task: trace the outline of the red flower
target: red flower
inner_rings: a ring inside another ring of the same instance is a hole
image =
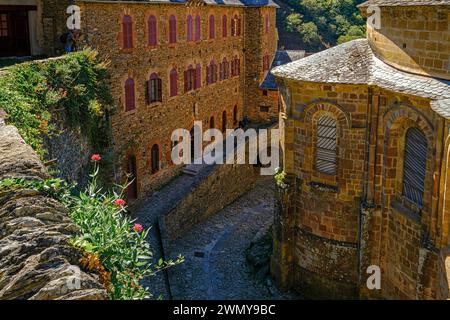
[[[115,200],[114,204],[118,206],[124,206],[126,205],[126,201],[122,199],[119,199]]]
[[[141,224],[135,224],[133,228],[134,230],[134,231],[138,232],[142,232],[144,228],[143,227]]]
[[[98,154],[94,154],[93,156],[92,154],[91,160],[95,162],[99,161],[101,160],[101,156]]]

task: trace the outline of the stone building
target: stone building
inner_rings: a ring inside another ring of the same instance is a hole
[[[281,106],[280,122],[286,187],[279,190],[279,206],[274,231],[274,251],[271,270],[281,287],[295,289],[309,297],[350,298],[449,299],[450,271],[450,240],[449,236],[450,214],[449,164],[450,156],[450,32],[449,27],[450,1],[398,0],[372,0],[360,5],[361,13],[366,14],[369,4],[380,10],[381,29],[368,24],[367,38],[352,41],[277,68],[273,72],[280,86]],[[381,273],[381,288],[370,290],[367,285],[368,279],[379,266]]]
[[[76,47],[90,46],[98,50],[101,55],[110,61],[110,83],[115,103],[109,115],[113,131],[113,139],[116,163],[115,168],[117,180],[124,181],[127,173],[133,174],[135,181],[128,190],[130,199],[140,197],[157,189],[179,173],[181,168],[172,164],[170,155],[172,147],[171,136],[173,130],[180,128],[191,130],[195,121],[202,121],[204,128],[236,128],[246,114],[252,121],[276,120],[278,111],[278,98],[276,94],[266,95],[260,86],[268,73],[277,49],[278,36],[275,24],[277,5],[271,0],[172,0],[111,1],[91,0],[27,0],[27,6],[20,6],[24,1],[0,0],[0,17],[8,10],[22,10],[23,14],[36,16],[27,26],[30,38],[28,43],[39,42],[38,50],[32,53],[59,54],[64,48],[59,37],[67,31],[68,6],[74,4],[80,7],[81,19],[80,37]],[[7,53],[2,51],[2,55],[30,55],[30,50],[22,52],[13,49]],[[13,26],[13,15],[8,12],[8,27]]]

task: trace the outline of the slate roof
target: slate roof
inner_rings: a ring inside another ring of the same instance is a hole
[[[305,57],[305,50],[281,50],[276,52],[274,59],[271,66],[271,69],[277,66],[283,65],[287,63],[295,61]],[[261,89],[274,90],[278,88],[274,75],[269,71],[260,86]]]
[[[420,6],[443,5],[450,5],[450,0],[369,0],[357,6],[360,7],[366,7],[370,5],[383,6]]]
[[[450,119],[450,81],[417,75],[399,70],[385,63],[376,57],[371,49],[367,39],[358,39],[340,45],[288,64],[274,68],[271,72],[277,77],[310,82],[344,84],[362,84],[373,85],[388,90],[431,99],[432,109],[442,116]]]
[[[258,6],[279,7],[273,0],[203,0],[205,4],[212,5],[235,6],[244,6],[253,7]],[[126,3],[134,3],[132,2],[140,3],[138,2],[151,4],[154,3],[165,3],[170,4],[168,3],[179,4],[184,4],[188,2],[188,0],[77,0],[83,2],[101,2],[112,3],[116,2],[121,3],[119,2]]]

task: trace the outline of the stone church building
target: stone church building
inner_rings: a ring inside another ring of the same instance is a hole
[[[368,24],[367,38],[351,41],[273,70],[279,84],[282,103],[280,121],[286,187],[279,190],[279,210],[276,217],[272,273],[282,287],[295,289],[309,297],[350,298],[449,299],[450,271],[450,189],[447,185],[450,181],[450,1],[398,0],[371,0],[359,6],[365,16],[369,5],[380,7],[381,29]],[[381,288],[367,286],[367,280],[377,269],[381,271]]]

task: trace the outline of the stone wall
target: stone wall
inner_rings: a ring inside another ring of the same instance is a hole
[[[214,170],[194,187],[187,197],[181,201],[169,212],[160,218],[160,224],[161,230],[166,246],[173,240],[179,237],[195,225],[213,215],[228,205],[251,189],[258,178],[260,173],[260,168],[250,165],[216,165]]]
[[[110,83],[116,106],[115,111],[111,116],[114,141],[114,150],[117,160],[116,168],[118,180],[124,180],[128,167],[127,161],[131,155],[136,157],[138,199],[157,190],[179,173],[180,168],[172,164],[170,154],[172,145],[171,136],[173,130],[181,128],[191,130],[195,121],[202,121],[204,128],[210,128],[212,117],[216,128],[222,128],[223,113],[226,112],[226,127],[235,128],[247,112],[247,101],[243,99],[249,90],[258,91],[259,81],[248,82],[248,73],[256,66],[262,65],[262,43],[247,40],[256,37],[255,28],[263,29],[261,8],[245,8],[236,6],[196,5],[176,3],[165,4],[159,3],[94,3],[79,1],[82,12],[82,26],[83,42],[98,49],[101,55],[110,59]],[[218,64],[225,57],[231,64],[231,59],[236,56],[240,58],[240,75],[210,85],[206,85],[206,68],[212,59]],[[188,92],[184,92],[184,72],[190,64],[195,67],[198,63],[202,66],[202,79],[201,88]],[[146,100],[146,83],[152,73],[157,73],[162,81],[162,102],[148,104]],[[133,17],[133,49],[123,50],[121,46],[121,18],[125,13]],[[188,14],[201,16],[201,41],[186,42],[186,19]],[[126,112],[124,106],[124,82],[131,76],[135,81],[136,99],[136,109]],[[154,47],[148,46],[148,33],[146,23],[149,14],[157,16],[158,44]],[[177,19],[177,44],[168,44],[168,19],[173,13]],[[178,97],[169,97],[169,73],[172,68],[176,68],[178,75]],[[160,147],[159,172],[151,172],[151,147],[156,144]],[[272,25],[270,36],[273,42],[268,51],[276,51],[275,23],[275,7],[263,9],[271,15]],[[231,18],[235,15],[240,16],[242,21],[242,32],[240,36],[231,36]],[[211,13],[215,15],[215,39],[208,39],[208,18]],[[226,13],[228,20],[226,38],[222,37],[222,17]],[[233,121],[233,111],[237,105],[237,121]],[[253,11],[255,15],[248,15],[245,11]],[[250,44],[259,48],[249,48]]]
[[[0,190],[0,299],[30,299],[37,300],[60,299],[107,299],[107,293],[95,274],[80,270],[78,265],[81,254],[78,250],[68,244],[68,240],[78,232],[76,228],[68,217],[65,207],[56,201],[43,195],[38,192],[21,188]],[[49,178],[48,173],[33,150],[23,140],[14,126],[6,126],[0,118],[0,181],[9,178],[23,178],[29,180],[40,180]]]
[[[449,11],[448,6],[431,6],[425,7],[414,6],[408,7],[401,6],[397,7],[381,7],[381,29],[377,30],[368,25],[368,38],[374,51],[380,59],[393,66],[406,71],[426,75],[428,74],[439,78],[450,79],[450,57],[448,53],[450,44],[450,34]]]
[[[296,217],[286,220],[275,231],[275,249],[272,264],[272,271],[283,287],[297,288],[308,297],[350,298],[354,297],[410,299],[437,299],[442,297],[441,287],[446,288],[443,262],[448,245],[448,217],[450,213],[446,204],[449,191],[446,187],[448,161],[442,156],[448,154],[448,122],[432,111],[428,100],[361,85],[334,85],[289,81],[283,89],[281,122],[285,172],[294,177],[285,197],[280,200],[280,217],[285,220],[288,212]],[[428,140],[425,186],[423,205],[420,209],[406,200],[402,190],[402,181],[406,131],[412,127],[420,128]],[[337,120],[337,175],[330,176],[317,171],[315,167],[315,124],[318,117],[325,114]],[[382,290],[366,290],[367,268],[372,265],[379,266],[381,271]]]

